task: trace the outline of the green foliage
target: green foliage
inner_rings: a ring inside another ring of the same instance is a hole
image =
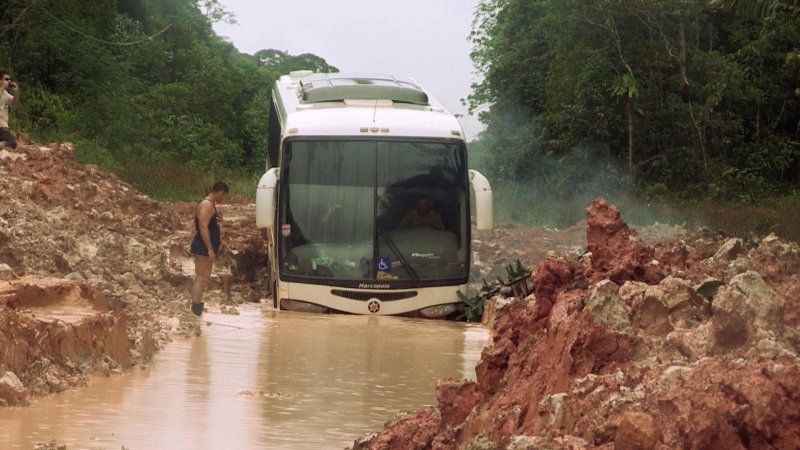
[[[518,258],[515,265],[510,264],[505,267],[508,275],[508,281],[509,283],[528,276],[530,275],[530,270],[524,267]]]
[[[104,0],[86,3],[62,0],[7,0],[0,9],[0,67],[10,70],[21,87],[22,103],[12,118],[12,128],[31,134],[37,140],[73,140],[78,158],[114,171],[147,192],[162,197],[171,193],[180,196],[206,190],[210,176],[249,180],[263,171],[266,155],[267,122],[270,87],[281,74],[294,69],[335,70],[321,58],[310,54],[294,56],[281,52],[281,65],[265,65],[260,56],[243,54],[213,32],[212,23],[234,19],[218,0]]]
[[[532,187],[531,194],[572,201],[585,195],[594,196],[631,186],[650,195],[751,201],[766,195],[800,188],[800,26],[794,12],[795,1],[733,2],[743,9],[745,3],[770,3],[769,14],[721,14],[716,3],[663,0],[483,0],[476,11],[471,38],[474,45],[472,59],[483,78],[468,99],[471,110],[485,110],[479,115],[487,128],[470,149],[480,167],[501,184],[524,183]]]
[[[472,322],[481,320],[485,303],[489,299],[499,294],[502,286],[506,286],[513,282],[530,276],[530,271],[523,266],[520,260],[516,260],[516,264],[510,264],[505,267],[508,277],[507,281],[498,277],[495,283],[490,284],[484,278],[482,284],[477,293],[470,295],[466,295],[458,290],[458,296],[461,302],[461,311],[455,320],[465,320],[468,322]]]
[[[465,295],[460,291],[456,292],[461,302],[461,313],[457,316],[456,320],[465,320],[468,322],[473,322],[481,320],[485,303],[491,297],[499,293],[499,285],[494,286],[489,284],[484,278],[482,286],[477,294],[470,296]]]
[[[85,164],[92,164],[97,166],[103,170],[117,173],[121,173],[124,169],[120,163],[108,149],[95,140],[79,138],[75,138],[73,143],[76,153],[76,158],[81,162]]]
[[[72,117],[70,112],[73,108],[72,100],[69,96],[57,93],[45,86],[39,85],[25,86],[23,108],[19,108],[15,113],[18,120],[34,130],[47,130],[50,136],[55,137],[63,130]]]
[[[324,59],[312,54],[304,54],[292,56],[285,52],[272,49],[268,49],[259,51],[254,55],[261,65],[277,73],[283,74],[298,70],[310,70],[321,73],[331,73],[340,71],[336,67],[329,65]]]
[[[127,180],[154,198],[160,200],[181,200],[190,201],[206,194],[210,186],[217,180],[225,180],[230,189],[229,196],[231,200],[253,198],[259,174],[247,173],[238,169],[212,168],[202,166],[182,164],[168,159],[156,161],[146,156],[140,155],[128,154],[119,159],[120,168],[116,171],[122,178]]]
[[[636,79],[630,74],[627,73],[614,80],[614,84],[611,89],[611,92],[614,97],[620,97],[628,99],[632,99],[639,95]]]
[[[710,0],[709,4],[722,10],[728,12],[734,12],[758,18],[762,18],[771,17],[779,14],[800,15],[800,0]]]

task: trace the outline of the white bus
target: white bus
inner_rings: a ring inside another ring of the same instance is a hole
[[[475,193],[474,211],[478,229],[492,229],[492,192],[486,177],[468,167],[464,134],[457,120],[413,80],[379,75],[315,74],[308,71],[298,71],[281,77],[273,87],[269,124],[267,170],[257,185],[256,225],[269,231],[268,247],[274,306],[284,310],[386,315],[403,315],[441,318],[458,310],[459,291],[466,294],[470,264],[471,200],[470,183]]]

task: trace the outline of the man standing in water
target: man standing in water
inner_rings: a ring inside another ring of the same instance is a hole
[[[191,252],[194,256],[195,264],[195,278],[191,292],[191,312],[198,316],[202,315],[204,307],[202,297],[211,275],[213,267],[220,245],[221,236],[216,205],[222,203],[230,189],[223,181],[218,181],[213,185],[209,194],[197,205],[194,219],[195,229],[195,235],[191,243]]]

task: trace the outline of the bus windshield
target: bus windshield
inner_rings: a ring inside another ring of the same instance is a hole
[[[465,149],[462,143],[454,141],[293,140],[285,144],[282,167],[279,213],[279,263],[282,279],[347,286],[374,285],[377,279],[385,287],[426,286],[445,282],[464,283],[468,275],[469,217]]]

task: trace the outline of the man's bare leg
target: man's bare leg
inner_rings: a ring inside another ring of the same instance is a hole
[[[197,316],[202,315],[203,307],[202,297],[211,275],[213,267],[213,262],[206,256],[195,255],[195,278],[191,290],[192,310]]]

